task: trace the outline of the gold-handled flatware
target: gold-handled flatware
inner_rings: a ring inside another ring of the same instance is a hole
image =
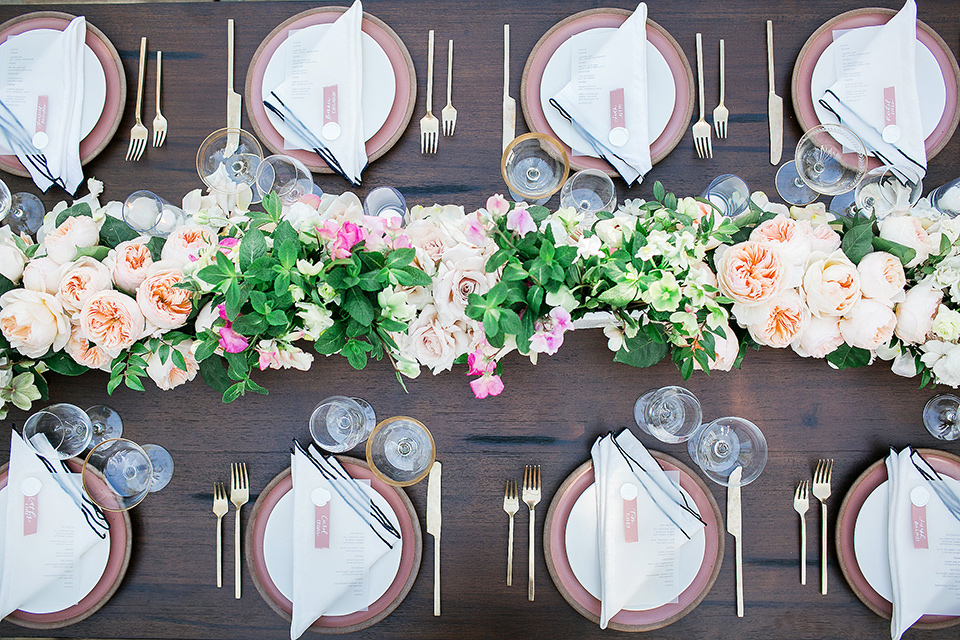
[[[516,482],[507,481],[506,486],[503,505],[504,511],[508,514],[509,518],[508,550],[507,559],[506,582],[507,586],[512,586],[513,552],[514,544],[514,516],[519,510],[519,503],[517,486]]]
[[[440,595],[440,561],[442,517],[441,498],[442,464],[435,460],[429,473],[427,500],[427,528],[428,534],[433,535],[435,544],[434,559],[435,578],[434,583],[434,616],[441,616]]]
[[[720,97],[718,106],[713,110],[714,128],[718,139],[726,139],[729,111],[724,103],[725,95],[725,60],[724,39],[719,39],[719,85]]]
[[[216,548],[216,554],[217,564],[216,569],[217,585],[218,589],[222,587],[222,518],[229,511],[227,494],[223,483],[214,483],[214,495],[213,512],[217,517]]]
[[[741,492],[742,466],[737,466],[730,475],[728,479],[727,500],[727,530],[735,539],[736,602],[738,617],[744,617],[743,578],[742,553],[742,521]]]
[[[775,165],[779,164],[781,158],[783,142],[783,99],[775,93],[775,79],[773,51],[773,28],[772,21],[768,20],[766,24],[767,28],[768,80],[769,89],[768,102],[768,111],[770,146],[770,164]]]
[[[446,105],[441,112],[441,117],[444,136],[453,136],[454,134],[457,121],[457,111],[452,102],[452,77],[454,46],[454,42],[451,38],[448,43],[447,88],[447,100]]]
[[[249,501],[249,482],[245,463],[232,463],[231,468],[231,490],[230,501],[235,505],[235,598],[239,599],[241,595],[241,564],[240,560],[241,530],[240,523],[241,507]]]
[[[535,591],[534,568],[535,564],[534,560],[535,536],[535,506],[541,501],[541,476],[540,465],[527,465],[525,468],[522,499],[529,509],[529,525],[528,574],[528,601],[534,601]]]
[[[167,134],[168,124],[166,119],[161,112],[161,85],[162,63],[162,52],[158,50],[157,55],[156,103],[156,115],[153,121],[153,145],[155,148],[163,145]]]
[[[806,585],[806,533],[805,514],[809,507],[809,485],[807,481],[801,481],[797,487],[794,499],[794,509],[799,514],[801,539],[800,544],[800,567],[801,585]]]
[[[821,502],[821,594],[826,595],[828,582],[827,571],[827,511],[826,500],[831,496],[831,487],[833,459],[819,459],[813,479],[812,489],[813,495]]]
[[[712,158],[711,130],[710,126],[705,119],[705,102],[703,84],[703,68],[702,37],[701,33],[696,33],[696,39],[697,59],[699,90],[699,96],[700,118],[692,127],[692,132],[697,153],[699,158]]]
[[[234,19],[228,19],[228,27],[227,31],[228,41],[227,82],[228,86],[227,95],[227,128],[233,130],[239,130],[241,126],[241,113],[242,99],[240,94],[234,90]],[[228,133],[224,157],[233,155],[239,144],[239,131],[232,131]]]
[[[426,114],[420,121],[421,154],[435,154],[437,150],[439,131],[439,121],[432,112],[432,101],[434,66],[434,30],[429,30],[428,37],[428,69],[426,103]]]
[[[509,95],[510,75],[510,41],[509,24],[504,24],[504,66],[503,95],[502,134],[502,151],[505,151],[507,147],[516,136],[516,100]]]
[[[143,90],[146,58],[147,42],[146,37],[142,37],[140,51],[138,84],[136,110],[135,114],[136,120],[135,125],[131,128],[130,140],[126,157],[126,161],[138,161],[141,157],[147,144],[148,132],[147,128],[143,124],[141,118]]]

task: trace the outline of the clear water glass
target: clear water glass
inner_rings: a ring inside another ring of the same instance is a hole
[[[174,230],[185,222],[186,216],[182,209],[173,205],[149,190],[139,190],[129,195],[123,204],[122,214],[124,222],[132,229],[139,233],[164,238],[170,235]]]
[[[109,511],[124,511],[134,507],[142,501],[150,491],[154,473],[149,455],[136,443],[126,439],[120,438],[103,441],[95,446],[88,454],[84,461],[81,473],[82,485],[87,496],[103,509]]]
[[[106,405],[96,405],[88,408],[85,412],[91,421],[92,427],[92,432],[91,445],[95,445],[105,440],[119,438],[123,432],[123,422],[119,413],[111,407]]]
[[[576,173],[565,182],[561,188],[560,197],[560,207],[565,208],[572,208],[588,217],[595,217],[597,213],[603,211],[612,213],[616,210],[617,194],[613,181],[605,172],[595,169],[585,169]]]
[[[391,187],[376,187],[366,196],[363,206],[365,215],[373,217],[379,217],[396,220],[398,219],[402,223],[407,212],[407,207],[405,199],[399,191]]]
[[[718,209],[724,217],[735,217],[747,210],[750,199],[750,191],[748,186],[742,178],[732,174],[723,174],[714,179],[701,195]]]
[[[366,402],[360,403],[356,399],[344,396],[332,396],[322,401],[314,410],[309,421],[309,429],[313,440],[320,448],[333,453],[339,453],[350,450],[362,442],[368,437],[376,423],[372,407]]]
[[[263,158],[262,150],[259,143],[254,136],[245,130],[224,128],[213,132],[202,143],[198,151],[196,164],[199,176],[210,189],[220,193],[237,194],[246,188],[252,188],[256,182],[258,168]],[[237,143],[232,148],[227,146],[231,139]]]
[[[517,202],[524,201],[535,204],[542,204],[548,201],[561,187],[567,179],[569,172],[569,159],[562,143],[551,136],[540,133],[529,133],[519,136],[509,143],[502,155],[501,164],[502,175],[512,197]]]
[[[747,485],[758,477],[766,465],[768,453],[767,443],[761,431],[754,423],[740,417],[723,417],[703,426],[688,442],[688,452],[694,461],[708,478],[721,485],[727,486],[729,476],[737,466],[743,468],[741,485]]]
[[[957,419],[960,415],[960,398],[952,394],[940,394],[930,399],[924,407],[922,415],[923,423],[929,433],[938,439],[950,441],[960,438],[960,424]]]
[[[35,413],[26,420],[23,430],[23,439],[39,454],[49,459],[62,460],[77,456],[89,447],[93,434],[93,427],[87,414],[77,406],[65,403],[57,403]]]
[[[11,197],[7,191],[9,198],[6,205],[7,211],[2,217],[2,224],[8,225],[15,234],[25,233],[33,237],[42,225],[45,211],[42,201],[36,195],[26,192],[15,193]],[[3,204],[3,193],[0,191],[0,211],[5,208]]]
[[[263,159],[259,164],[257,171],[256,184],[261,196],[271,192],[275,192],[283,204],[292,204],[299,201],[301,197],[314,193],[314,185],[312,175],[308,168],[298,159],[285,155],[272,155]]]
[[[960,215],[960,177],[933,190],[928,197],[931,205],[941,213],[948,216],[953,217]]]
[[[702,411],[700,403],[694,394],[687,389],[677,386],[667,386],[645,393],[635,402],[634,415],[637,425],[645,432],[668,444],[676,444],[690,439],[701,425]]]
[[[820,194],[832,196],[854,190],[865,174],[867,157],[864,144],[856,134],[846,127],[836,124],[821,124],[810,129],[803,135],[798,143],[795,155],[797,172],[802,180],[811,188]]]
[[[174,462],[172,456],[166,449],[159,445],[153,444],[146,444],[141,447],[147,454],[151,462],[152,472],[151,482],[149,492],[157,492],[164,488],[170,481],[174,474]]]
[[[378,424],[367,441],[366,457],[374,474],[389,484],[396,486],[411,486],[426,477],[435,459],[436,450],[432,435],[422,423],[410,417],[399,416],[386,419]]]
[[[911,174],[899,168],[885,165],[867,172],[863,179],[856,187],[855,198],[857,208],[867,214],[873,214],[878,218],[882,218],[894,212],[905,212],[920,200],[922,189],[922,182],[918,174]]]

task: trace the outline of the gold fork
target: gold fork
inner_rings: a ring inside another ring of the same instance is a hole
[[[701,33],[696,33],[696,41],[699,87],[699,96],[700,118],[692,127],[692,132],[698,157],[703,158],[712,158],[711,129],[709,125],[705,120],[704,91],[703,93],[703,70],[702,37]]]
[[[454,44],[451,38],[448,43],[448,58],[447,81],[447,101],[446,105],[441,112],[441,116],[443,127],[443,136],[453,136],[457,118],[457,111],[452,104],[452,70],[453,64]]]
[[[146,56],[147,38],[142,36],[141,41],[139,68],[138,88],[136,108],[136,121],[131,130],[131,135],[128,150],[126,157],[126,161],[138,161],[142,155],[145,148],[148,135],[146,127],[142,124],[141,117],[142,99]]]
[[[817,465],[812,486],[812,491],[814,495],[821,503],[821,594],[827,594],[827,513],[826,500],[831,496],[831,484],[833,459],[820,459]]]
[[[230,499],[236,508],[235,529],[235,598],[239,599],[241,595],[240,546],[240,511],[242,506],[249,501],[249,483],[245,463],[231,463],[231,492]]]
[[[222,518],[228,511],[228,503],[226,491],[223,483],[214,483],[214,495],[213,512],[217,517],[216,558],[217,556],[217,588],[222,587]]]
[[[507,481],[506,485],[503,508],[509,517],[509,524],[508,547],[506,582],[507,586],[512,586],[513,547],[514,547],[514,516],[519,510],[519,502],[516,482]]]
[[[163,145],[167,133],[168,125],[167,121],[161,112],[161,108],[160,104],[161,98],[161,81],[162,51],[157,51],[157,71],[156,94],[156,115],[153,121],[153,145],[155,148]]]
[[[801,585],[806,585],[806,535],[805,514],[809,507],[809,483],[805,480],[799,483],[796,490],[794,500],[794,508],[800,517],[800,529],[801,535],[800,552]]]
[[[725,95],[724,40],[720,38],[719,43],[719,58],[720,80],[720,98],[719,105],[713,110],[714,127],[718,139],[725,139],[727,136],[727,127],[729,114],[729,110],[725,107],[724,100]]]
[[[541,501],[541,484],[540,465],[527,465],[525,469],[522,496],[522,500],[529,508],[529,538],[528,561],[528,601],[534,601],[534,555],[535,523],[535,506]]]
[[[428,69],[426,103],[426,115],[420,120],[421,154],[436,154],[439,134],[439,120],[432,114],[432,100],[434,65],[434,30],[429,30],[428,39]]]

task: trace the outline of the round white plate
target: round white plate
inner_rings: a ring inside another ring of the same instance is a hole
[[[571,80],[571,57],[575,47],[596,51],[605,43],[615,28],[601,27],[584,31],[574,35],[560,45],[545,66],[541,83],[540,96],[541,108],[551,128],[562,142],[581,153],[586,153],[593,157],[597,157],[588,142],[572,129],[572,125],[549,102],[550,98],[564,87]],[[676,88],[673,76],[663,55],[648,40],[647,45],[648,119],[648,138],[651,143],[663,133],[674,111],[676,98]]]
[[[390,61],[386,53],[374,39],[365,32],[361,32],[362,64],[363,82],[361,92],[361,99],[363,114],[364,139],[369,140],[382,128],[390,114],[396,96],[396,78]],[[270,92],[283,82],[286,76],[288,40],[284,40],[277,48],[264,69],[262,99],[269,99]],[[275,114],[267,109],[267,116],[272,126],[280,133],[287,131],[284,122]],[[333,23],[314,25],[308,28],[317,30],[319,38]]]
[[[43,591],[21,605],[18,609],[27,613],[42,614],[58,612],[75,605],[90,593],[99,582],[106,568],[110,553],[110,539],[109,534],[106,538],[98,541],[82,555],[80,560],[79,591],[65,590],[61,582],[53,582]],[[7,486],[0,489],[0,503],[3,507],[0,511],[0,527],[5,527]]]
[[[929,137],[940,121],[946,107],[946,93],[945,82],[942,71],[933,54],[923,43],[917,40],[916,63],[916,75],[918,92],[920,97],[920,110],[922,130],[924,138]],[[811,78],[811,94],[816,115],[820,123],[839,123],[837,116],[821,105],[819,101],[825,91],[837,81],[835,57],[837,50],[836,39],[824,51],[816,63]]]
[[[288,490],[280,499],[270,513],[264,531],[264,561],[270,578],[284,597],[293,602],[293,546],[292,542],[293,504],[293,492]],[[367,598],[360,598],[349,591],[331,606],[325,616],[342,616],[365,610],[385,593],[399,572],[403,539],[372,566],[368,575]],[[365,481],[359,481],[360,485],[399,531],[400,526],[396,514],[385,499]]]
[[[578,498],[571,510],[566,526],[565,544],[567,557],[574,575],[583,587],[593,596],[599,600],[601,592],[601,584],[598,548],[597,497],[596,484],[591,484]],[[704,561],[705,549],[705,533],[702,527],[681,549],[680,553],[678,589],[657,595],[662,596],[662,603],[629,603],[623,609],[634,611],[653,609],[676,601],[680,594],[692,584]],[[685,490],[681,489],[689,504],[693,504],[693,500]]]
[[[94,52],[88,45],[84,45],[84,78],[83,101],[81,116],[81,140],[87,136],[94,128],[102,115],[106,101],[106,78],[104,70]],[[53,39],[63,32],[52,29],[34,29],[15,36],[20,46],[26,46],[32,49],[39,50],[47,48]],[[26,118],[16,110],[18,117],[32,135],[35,117]],[[0,143],[0,154],[10,154],[10,150]],[[0,46],[0,50],[9,45],[6,39]]]

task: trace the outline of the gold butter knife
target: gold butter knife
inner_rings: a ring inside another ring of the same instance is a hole
[[[228,19],[228,26],[227,30],[228,42],[227,82],[228,86],[227,97],[227,127],[231,129],[241,129],[241,95],[234,90],[234,19]],[[232,156],[239,144],[239,133],[228,133],[225,156]]]
[[[775,166],[780,162],[782,153],[783,139],[783,99],[775,93],[773,47],[773,29],[772,20],[767,20],[767,44],[769,85],[768,110],[770,141],[770,163]]]
[[[427,532],[434,537],[435,544],[434,561],[435,572],[434,593],[434,616],[440,616],[440,562],[441,516],[441,482],[442,466],[439,461],[435,461],[429,474],[427,496]]]
[[[744,613],[742,567],[742,550],[741,545],[742,529],[741,506],[741,489],[742,467],[737,466],[728,478],[727,501],[727,531],[735,537],[736,557],[736,589],[737,611],[738,617],[743,617]]]
[[[502,151],[505,151],[510,142],[516,137],[516,100],[509,95],[509,71],[510,45],[509,24],[504,24],[504,72],[503,105]]]

